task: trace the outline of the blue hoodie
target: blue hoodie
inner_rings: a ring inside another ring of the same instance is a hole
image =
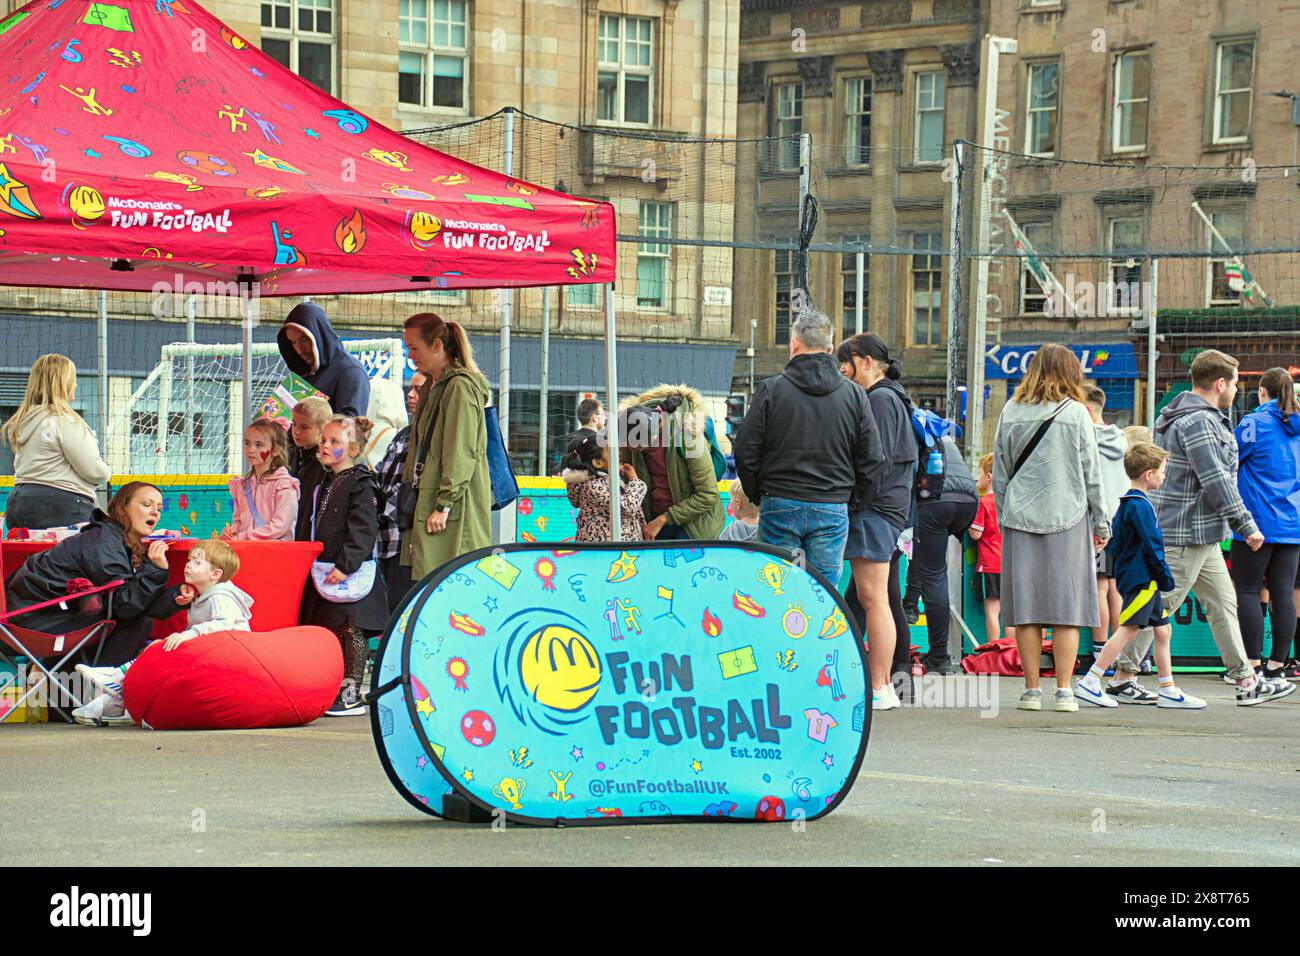
[[[1113,559],[1115,584],[1121,596],[1126,597],[1144,588],[1155,580],[1160,591],[1173,591],[1176,583],[1165,558],[1163,537],[1151,502],[1141,490],[1132,488],[1119,499],[1119,505],[1112,523],[1112,536],[1105,549]]]
[[[344,347],[322,309],[313,303],[299,303],[292,309],[277,335],[277,342],[281,356],[290,370],[301,377],[326,396],[334,413],[352,416],[366,416],[369,403],[370,383],[364,368]],[[316,360],[310,367],[293,348],[286,335],[287,325],[294,325],[311,336]]]
[[[1262,404],[1240,422],[1234,431],[1239,457],[1238,487],[1242,498],[1269,544],[1300,544],[1300,413],[1283,415],[1275,399]]]

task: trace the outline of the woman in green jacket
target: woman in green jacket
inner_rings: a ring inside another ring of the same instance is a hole
[[[413,527],[403,530],[400,563],[408,567],[415,582],[449,560],[491,544],[490,516],[492,500],[484,409],[491,395],[488,383],[474,362],[471,345],[463,328],[432,313],[420,313],[405,320],[403,336],[411,360],[427,378],[415,412],[403,482],[417,482],[418,490]]]

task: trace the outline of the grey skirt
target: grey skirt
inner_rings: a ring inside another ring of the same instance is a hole
[[[1007,528],[1003,528],[1002,581],[1002,618],[1004,626],[1031,625],[1035,624],[1097,628],[1100,622],[1097,594],[1097,574],[1091,522],[1086,515],[1071,529],[1046,535]]]

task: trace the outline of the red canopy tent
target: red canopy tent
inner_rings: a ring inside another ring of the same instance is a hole
[[[272,296],[613,282],[616,229],[612,207],[549,190],[467,163],[410,141],[348,107],[267,57],[192,0],[35,0],[0,22],[0,50],[8,64],[0,76],[0,283],[149,291],[158,281],[256,282],[259,296]]]

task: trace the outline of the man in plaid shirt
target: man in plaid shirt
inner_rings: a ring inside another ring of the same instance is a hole
[[[1221,542],[1234,532],[1256,551],[1265,541],[1237,488],[1238,448],[1226,413],[1237,394],[1238,360],[1212,348],[1197,355],[1191,366],[1192,391],[1179,394],[1162,412],[1155,428],[1155,444],[1169,452],[1165,486],[1151,495],[1166,547],[1166,558],[1178,586],[1164,598],[1171,615],[1193,589],[1206,611],[1211,630],[1230,677],[1237,682],[1237,704],[1249,706],[1287,696],[1296,688],[1288,681],[1257,676],[1246,654],[1239,624],[1236,594],[1224,559]],[[1151,644],[1150,630],[1131,643],[1116,662],[1113,684],[1132,679]]]
[[[401,529],[397,525],[396,511],[399,488],[410,442],[411,427],[408,425],[397,432],[376,469],[377,485],[380,495],[379,532],[378,555],[389,594],[390,610],[397,609],[411,585],[409,570],[400,567],[397,560],[400,548]],[[414,414],[420,391],[427,377],[416,371],[406,394],[406,406],[409,414]]]

